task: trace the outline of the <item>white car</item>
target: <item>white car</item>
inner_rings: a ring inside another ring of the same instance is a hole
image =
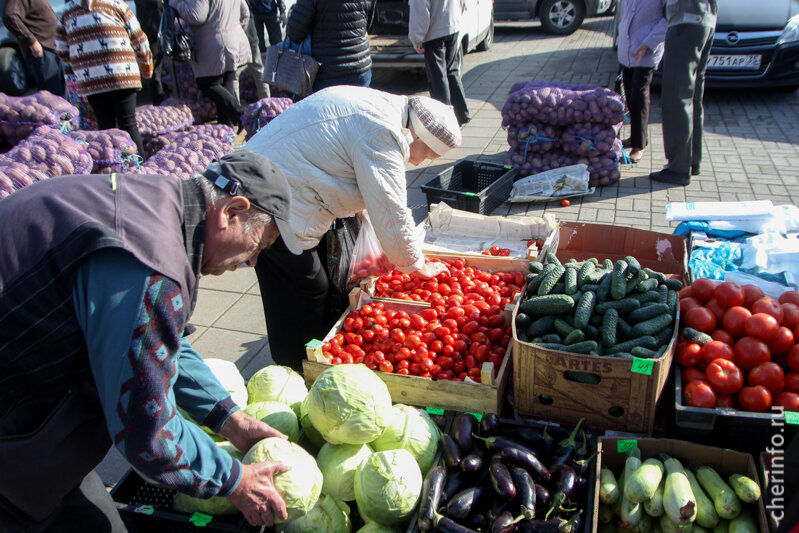
[[[408,19],[409,9],[408,0],[377,0],[374,19],[369,29],[369,37],[373,69],[386,68],[424,68],[424,55],[416,52],[408,38],[409,23]],[[468,0],[466,4],[460,33],[461,53],[488,50],[493,42],[494,29],[493,8],[493,0]]]

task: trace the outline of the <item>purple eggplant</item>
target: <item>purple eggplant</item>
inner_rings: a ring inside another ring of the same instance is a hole
[[[475,530],[467,527],[454,521],[454,520],[448,517],[437,514],[435,527],[437,532],[442,533],[479,533]]]
[[[488,488],[482,485],[470,487],[459,492],[452,497],[446,504],[447,516],[456,519],[464,519],[478,507],[488,494]]]
[[[482,469],[485,465],[485,460],[486,452],[482,450],[474,450],[463,458],[460,463],[460,467],[461,471],[467,474],[472,474]]]
[[[521,507],[521,516],[525,519],[531,520],[535,517],[536,495],[535,484],[530,474],[525,469],[518,467],[512,467],[510,470],[513,481],[516,487],[517,494]]]
[[[481,436],[485,437],[498,434],[501,428],[499,417],[493,413],[485,413],[483,416],[479,424],[479,432]]]
[[[563,518],[556,518],[545,520],[527,520],[523,521],[518,524],[517,531],[521,533],[574,533],[578,530],[582,511],[567,520]]]
[[[551,476],[550,472],[533,453],[525,449],[513,447],[506,447],[501,450],[499,454],[502,460],[524,468],[536,476],[546,481],[550,480]]]
[[[432,468],[425,477],[422,489],[422,499],[417,520],[417,524],[421,533],[426,533],[432,531],[434,527],[435,514],[440,504],[443,491],[447,476],[446,470],[443,466],[437,465]]]
[[[498,452],[505,448],[510,447],[518,448],[526,451],[534,455],[538,455],[536,451],[515,440],[502,436],[487,437],[487,438],[475,436],[475,438],[482,442],[486,449]]]
[[[474,448],[474,439],[473,435],[478,432],[478,422],[476,417],[471,413],[459,413],[453,421],[450,434],[458,445],[463,455],[469,454]]]
[[[488,518],[491,523],[496,520],[498,516],[508,509],[510,502],[505,500],[503,500],[496,498],[498,499],[494,499],[488,511]]]
[[[571,460],[575,453],[576,447],[576,435],[583,420],[581,417],[580,419],[575,427],[568,437],[560,441],[553,451],[553,458],[550,464],[567,464],[571,462]]]
[[[516,529],[516,525],[520,518],[514,518],[512,514],[508,511],[504,511],[495,519],[490,529],[490,533],[513,533]]]
[[[441,496],[441,501],[448,502],[454,496],[464,488],[464,484],[467,480],[465,475],[459,470],[455,470],[447,474],[447,481],[444,486],[444,490]]]
[[[516,495],[516,488],[508,468],[500,462],[490,464],[489,470],[491,485],[495,493],[501,498],[508,500],[513,499]]]
[[[553,511],[560,510],[564,502],[569,498],[576,488],[577,475],[571,467],[561,464],[551,465],[551,472],[553,476],[553,481],[555,492],[550,507],[546,513],[544,518],[548,518]]]
[[[453,469],[458,468],[462,458],[462,453],[456,441],[449,434],[442,434],[439,440],[440,447],[442,454],[444,466],[449,469]]]
[[[536,510],[542,510],[551,500],[551,494],[549,490],[543,486],[537,483],[535,484],[536,500]]]

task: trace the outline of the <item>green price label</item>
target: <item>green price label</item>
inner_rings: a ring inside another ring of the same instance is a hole
[[[213,516],[197,512],[195,512],[189,520],[191,523],[198,527],[204,527],[208,524],[213,520]]]
[[[426,410],[428,414],[438,416],[440,416],[444,414],[444,409],[435,408],[431,408],[429,406]]]
[[[464,192],[463,194],[466,196],[476,196],[476,194],[469,192]]]
[[[481,413],[471,413],[469,414],[473,414],[476,418],[479,423],[482,420],[483,414]]]
[[[618,453],[627,453],[633,449],[637,448],[637,440],[618,440],[617,443],[617,449]]]
[[[799,425],[799,412],[789,411],[784,411],[785,423],[793,425]]]
[[[638,358],[634,358],[632,363],[631,372],[636,373],[647,375],[651,375],[654,367],[654,361],[646,359]]]
[[[312,349],[317,349],[322,347],[323,343],[323,342],[317,339],[312,339],[306,343],[306,346]]]
[[[134,511],[136,513],[152,515],[154,513],[154,509],[152,505],[140,505],[136,507],[135,506]]]

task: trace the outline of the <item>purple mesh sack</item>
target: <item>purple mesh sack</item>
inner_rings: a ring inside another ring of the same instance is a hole
[[[109,130],[91,131],[79,130],[71,133],[70,137],[83,145],[93,160],[92,174],[99,174],[124,171],[126,165],[132,164],[131,156],[136,155],[136,147],[128,132],[114,128]]]
[[[78,109],[66,100],[46,91],[38,91],[32,95],[21,97],[12,97],[0,92],[0,143],[9,148],[14,146],[31,134],[33,130],[41,126],[46,126],[68,130],[74,129],[77,125],[72,122],[77,121],[79,114]]]
[[[561,127],[531,122],[522,122],[509,127],[507,136],[510,149],[520,153],[541,152],[547,151],[560,146],[562,133],[563,129]]]
[[[241,116],[242,124],[246,131],[246,139],[250,139],[255,133],[293,104],[293,101],[289,98],[274,97],[272,98],[264,98],[247,106]]]
[[[41,126],[36,129],[23,141],[6,153],[0,156],[0,165],[7,162],[19,163],[32,170],[36,170],[51,178],[65,175],[90,173],[93,165],[91,156],[78,141],[59,131],[47,126]]]
[[[621,150],[621,141],[618,136],[622,124],[610,125],[595,123],[579,123],[566,126],[561,137],[561,143],[564,151],[596,158],[601,154]]]
[[[147,174],[174,175],[184,180],[190,178],[193,174],[203,172],[210,162],[232,152],[234,148],[229,141],[219,139],[203,134],[195,132],[189,132],[175,139],[169,144],[152,156],[138,169],[138,173]]]
[[[578,85],[548,82],[520,82],[513,85],[508,98],[502,109],[502,125],[506,127],[524,121],[538,121],[552,125],[564,125],[585,122],[595,122],[613,125],[623,121],[624,106],[620,96],[610,89],[588,85]]]
[[[194,119],[190,107],[184,103],[176,103],[172,105],[146,106],[136,110],[136,122],[140,133],[143,138],[156,136],[162,134],[172,131],[182,130],[193,124]]]
[[[3,198],[20,189],[35,182],[48,179],[48,176],[39,170],[31,168],[21,163],[13,162],[0,162],[0,198]]]
[[[203,124],[188,127],[186,130],[166,133],[150,139],[145,143],[145,149],[149,154],[154,154],[169,144],[176,139],[188,133],[198,133],[212,137],[221,141],[232,142],[236,135],[235,131],[232,127],[221,124]]]

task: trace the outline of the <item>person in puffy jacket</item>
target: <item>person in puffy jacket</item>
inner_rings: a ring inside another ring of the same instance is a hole
[[[235,95],[234,82],[237,68],[252,62],[252,51],[245,31],[249,18],[249,7],[244,0],[169,0],[169,4],[176,9],[182,19],[190,25],[193,49],[192,67],[199,88],[216,106],[219,123],[234,126],[238,126],[243,109]]]
[[[324,88],[336,85],[348,85],[369,87],[371,80],[371,58],[367,30],[374,14],[375,0],[298,0],[294,6],[288,20],[286,30],[287,37],[296,43],[302,43],[310,34],[311,54],[321,65],[314,82],[313,90],[318,91]]]
[[[428,278],[442,273],[442,263],[426,263],[415,235],[415,224],[407,203],[405,163],[417,165],[428,159],[435,159],[461,144],[460,126],[451,107],[425,96],[408,97],[360,87],[343,86],[329,88],[309,96],[288,108],[251,138],[244,147],[264,155],[287,177],[292,193],[291,224],[304,252],[295,257],[278,241],[267,251],[260,254],[255,268],[260,287],[272,357],[276,363],[301,371],[307,342],[314,338],[321,339],[335,318],[327,315],[326,303],[330,287],[317,250],[325,250],[325,244],[319,244],[335,220],[350,217],[366,209],[377,237],[388,259],[398,270]]]

